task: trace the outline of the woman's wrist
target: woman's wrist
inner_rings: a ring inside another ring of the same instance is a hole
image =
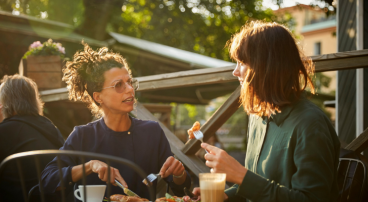
[[[177,176],[173,174],[173,177],[176,178],[182,178],[184,176],[185,172],[185,169],[182,174],[178,176]]]
[[[237,176],[235,184],[241,185],[246,174],[248,170],[249,169],[242,167],[244,168],[239,171],[241,172],[238,172],[238,176]]]
[[[72,167],[71,173],[72,181],[75,182],[80,181],[78,180],[82,179],[83,175],[83,164],[82,164]],[[91,165],[90,161],[84,164],[85,174],[86,176],[92,173]]]
[[[92,174],[93,173],[92,168],[92,160],[86,163],[85,164],[85,169],[86,175]]]
[[[179,177],[180,176],[174,176],[173,174],[173,182],[178,185],[179,185],[183,184],[186,180],[186,172],[184,169],[184,173]]]

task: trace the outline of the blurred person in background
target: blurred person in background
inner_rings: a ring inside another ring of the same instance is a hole
[[[43,116],[43,104],[39,96],[36,83],[27,77],[17,75],[11,76],[4,76],[1,82],[0,89],[0,122],[0,163],[8,156],[16,153],[35,150],[58,149],[63,145],[64,141],[61,134],[54,124],[50,120]],[[0,202],[17,201],[23,201],[23,194],[16,164],[10,162],[0,177]],[[25,178],[27,193],[34,185],[38,184],[38,179],[34,159],[21,161],[23,174]],[[53,157],[40,157],[40,164],[42,170]]]

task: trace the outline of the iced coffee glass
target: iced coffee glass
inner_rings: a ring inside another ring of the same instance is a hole
[[[200,173],[199,176],[200,183],[201,197],[201,202],[223,202],[224,200],[224,193],[226,177],[226,174],[222,173]]]

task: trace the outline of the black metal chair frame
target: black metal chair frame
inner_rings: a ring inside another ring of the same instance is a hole
[[[122,164],[130,167],[136,172],[144,179],[149,180],[145,178],[147,176],[143,170],[133,162],[126,159],[108,155],[89,152],[76,151],[60,150],[38,150],[32,151],[19,153],[15,154],[9,156],[1,162],[0,167],[0,177],[6,164],[11,161],[16,161],[17,167],[22,188],[23,192],[24,201],[29,202],[28,193],[26,193],[25,182],[24,178],[20,159],[34,157],[39,183],[39,187],[41,194],[41,201],[45,202],[45,195],[42,184],[41,177],[41,171],[42,171],[40,167],[39,156],[54,156],[58,157],[62,155],[72,156],[76,156],[81,158],[83,167],[83,174],[82,181],[84,188],[83,198],[86,199],[86,192],[85,185],[86,187],[85,162],[85,158],[87,157],[99,159],[106,161],[108,168],[108,179],[110,179],[110,162],[114,162]],[[61,165],[60,158],[57,158],[57,162],[61,184],[61,188],[62,202],[65,202],[65,189],[64,191],[65,183],[62,178]],[[153,186],[148,187],[150,193],[151,201],[155,201],[155,196]],[[107,195],[110,196],[111,194],[111,184],[109,181],[107,184]],[[107,200],[110,201],[110,199]]]
[[[366,167],[364,163],[361,160],[349,158],[341,158],[339,159],[338,172],[342,161],[348,161],[348,167],[347,167],[344,179],[343,186],[342,190],[345,190],[346,182],[351,165],[352,162],[356,162],[356,166],[352,177],[352,181],[354,181],[354,179],[358,166],[361,165],[363,169],[364,175],[360,192],[360,200],[358,201],[362,201],[366,184],[366,176],[367,178],[366,171]],[[348,195],[350,195],[352,190],[353,185],[349,189]],[[340,197],[338,200],[339,201],[343,200],[341,194]]]

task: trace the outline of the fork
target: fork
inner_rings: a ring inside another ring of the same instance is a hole
[[[193,133],[196,139],[201,141],[203,144],[203,133],[199,130],[197,131],[193,131]],[[210,153],[206,150],[205,149],[206,153]]]
[[[152,174],[154,173],[149,174],[146,178],[148,179],[146,180],[145,178],[142,182],[148,186],[150,185],[147,181],[147,180],[151,183],[157,179],[160,174]]]

